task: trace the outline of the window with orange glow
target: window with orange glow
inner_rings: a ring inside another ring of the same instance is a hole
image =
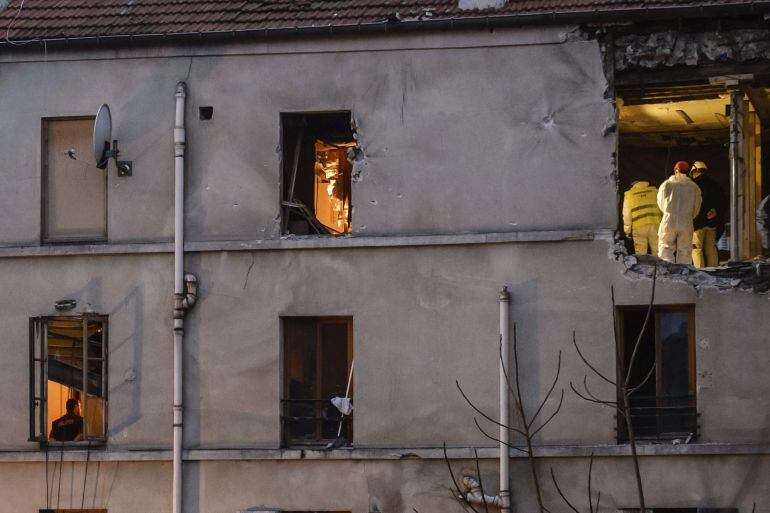
[[[30,441],[63,443],[103,441],[106,436],[107,418],[107,320],[104,316],[85,314],[81,316],[42,317],[30,319]]]
[[[302,235],[314,234],[337,235],[349,233],[351,229],[352,213],[352,167],[351,160],[357,150],[350,112],[309,114],[282,114],[283,173],[282,196],[282,233]]]

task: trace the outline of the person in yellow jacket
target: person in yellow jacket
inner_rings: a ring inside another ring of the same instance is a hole
[[[646,181],[639,180],[632,182],[631,188],[624,193],[623,209],[622,210],[624,230],[627,236],[633,239],[635,254],[646,254],[649,248],[651,254],[658,255],[658,230],[661,219],[661,213],[657,204],[657,188]]]
[[[659,249],[658,256],[665,261],[679,263],[692,264],[693,237],[693,219],[698,215],[702,201],[700,188],[687,174],[690,168],[689,164],[684,161],[678,161],[674,167],[674,174],[659,186],[657,201],[663,216],[659,229]]]

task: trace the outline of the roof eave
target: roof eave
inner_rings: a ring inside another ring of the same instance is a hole
[[[770,12],[770,0],[751,1],[742,3],[720,4],[701,3],[687,6],[661,6],[623,9],[568,11],[556,11],[502,15],[493,15],[397,21],[381,21],[369,23],[234,30],[225,31],[129,34],[65,37],[38,37],[25,40],[0,40],[0,48],[7,50],[21,48],[33,43],[56,46],[120,45],[202,41],[219,42],[291,36],[338,35],[360,33],[378,33],[433,30],[513,27],[531,25],[563,25],[593,23],[630,22],[716,17],[741,17]]]

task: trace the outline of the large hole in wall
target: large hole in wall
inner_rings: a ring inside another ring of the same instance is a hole
[[[686,161],[691,165],[698,160],[707,164],[709,175],[721,191],[723,202],[716,229],[719,265],[731,260],[746,260],[763,253],[762,242],[756,227],[755,211],[760,202],[769,192],[768,165],[763,165],[763,138],[765,133],[770,133],[770,105],[767,88],[742,84],[738,89],[743,108],[738,120],[731,119],[731,91],[724,84],[692,83],[637,86],[625,86],[618,89],[619,121],[618,170],[620,191],[618,208],[622,213],[623,193],[629,190],[635,181],[645,181],[656,188],[670,176],[677,161]],[[739,213],[741,250],[736,259],[729,253],[731,178],[730,137],[732,128],[741,131],[741,157],[745,168],[740,181]],[[624,224],[620,213],[619,224]]]

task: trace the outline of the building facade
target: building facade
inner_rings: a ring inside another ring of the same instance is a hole
[[[569,387],[587,380],[593,392],[609,400],[618,393],[588,370],[573,346],[573,332],[584,355],[606,376],[617,375],[613,314],[619,319],[621,347],[628,348],[651,296],[653,257],[631,257],[617,240],[620,195],[633,168],[665,149],[694,159],[697,148],[682,141],[693,134],[654,118],[675,143],[641,142],[640,113],[621,109],[663,101],[722,101],[738,89],[757,114],[754,153],[740,161],[761,179],[764,75],[764,5],[725,4],[731,14],[683,1],[679,12],[650,8],[589,15],[579,8],[519,12],[515,1],[492,11],[434,12],[332,30],[256,26],[239,34],[167,21],[167,39],[153,26],[109,24],[70,37],[44,14],[63,8],[32,1],[24,8],[14,1],[1,15],[12,37],[0,46],[0,174],[2,321],[0,475],[0,511],[172,511],[175,109],[180,82],[185,93],[184,271],[197,278],[197,300],[184,317],[182,510],[186,513],[231,513],[248,510],[356,512],[463,511],[455,499],[442,445],[457,476],[475,473],[474,447],[487,493],[497,493],[497,444],[479,431],[455,381],[482,412],[498,415],[498,293],[509,287],[525,408],[535,411],[562,359],[559,381],[544,410],[553,411],[565,389],[559,414],[534,438],[543,494],[550,511],[568,511],[547,475],[552,467],[566,496],[583,505],[588,455],[595,454],[593,485],[607,510],[638,507],[630,450],[613,409],[581,400]],[[648,508],[761,510],[770,500],[769,306],[759,263],[747,275],[741,266],[708,273],[685,266],[659,264],[652,318],[642,352],[654,371],[638,416],[640,463]],[[97,169],[92,141],[94,114],[108,103],[119,156]],[[513,510],[537,510],[526,457],[510,451]],[[79,399],[84,419],[84,441],[49,441],[53,421],[66,413],[66,398]],[[743,51],[692,60],[730,31],[755,36],[718,44]],[[679,62],[676,43],[654,34],[692,34]],[[354,412],[343,418],[328,400],[351,396]],[[736,156],[718,154],[720,131],[705,150],[730,163]],[[748,241],[740,261],[758,253]],[[695,94],[703,82],[722,90]],[[707,80],[729,74],[738,84]],[[117,160],[133,163],[128,176]]]

